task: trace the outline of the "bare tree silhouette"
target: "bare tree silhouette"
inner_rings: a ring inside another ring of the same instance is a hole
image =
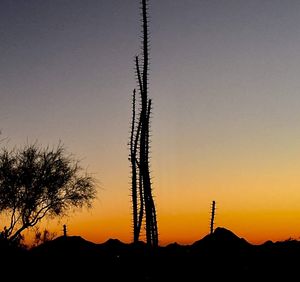
[[[8,226],[5,226],[1,236],[12,242],[18,239],[22,232],[26,229],[35,226],[46,216],[52,217],[65,215],[71,208],[91,207],[92,201],[96,196],[95,182],[93,178],[86,174],[81,174],[81,168],[76,160],[65,154],[65,149],[60,145],[54,149],[44,148],[46,149],[39,148],[35,145],[30,145],[18,150],[9,151],[4,148],[0,154],[0,212],[8,217]]]
[[[129,144],[130,148],[130,158],[132,172],[131,176],[132,180],[131,186],[133,213],[133,232],[134,242],[138,242],[145,214],[145,224],[147,244],[154,246],[158,246],[158,230],[157,225],[155,204],[153,199],[149,157],[150,147],[150,120],[152,108],[152,101],[148,97],[149,54],[148,10],[148,0],[141,0],[142,28],[142,60],[137,55],[135,58],[135,69],[140,99],[140,107],[138,116],[136,113],[136,88],[133,92],[131,131]]]

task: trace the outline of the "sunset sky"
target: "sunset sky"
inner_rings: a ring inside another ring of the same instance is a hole
[[[160,245],[165,245],[175,241],[182,244],[190,244],[208,234],[211,201],[217,201],[216,226],[223,226],[254,244],[300,237],[300,5],[299,0],[150,0],[151,62],[149,95],[153,100],[151,169],[157,213]],[[134,56],[140,52],[140,13],[138,0],[1,0],[0,5],[0,126],[3,140],[1,146],[10,148],[36,142],[42,146],[55,146],[61,141],[65,146],[98,181],[98,198],[94,203],[93,209],[80,211],[60,220],[43,221],[45,227],[60,234],[63,224],[67,223],[69,235],[78,235],[97,244],[113,237],[128,243],[132,240],[129,149],[127,145],[130,128],[132,90],[136,85],[134,71]]]

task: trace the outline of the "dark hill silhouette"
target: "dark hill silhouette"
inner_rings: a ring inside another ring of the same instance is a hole
[[[195,247],[211,247],[232,248],[237,248],[246,247],[250,246],[250,242],[249,244],[245,239],[239,237],[231,231],[225,228],[219,227],[215,229],[215,231],[211,234],[209,234],[200,240],[193,243],[192,246]]]
[[[28,250],[1,244],[1,264],[5,270],[13,267],[15,277],[36,282],[40,277],[36,272],[46,273],[48,279],[64,279],[68,281],[82,279],[83,281],[94,280],[97,276],[99,281],[196,281],[205,280],[209,277],[214,281],[221,279],[228,281],[246,281],[251,279],[257,281],[276,279],[283,277],[283,281],[287,281],[289,276],[298,276],[298,266],[300,259],[300,242],[296,240],[289,240],[277,242],[268,241],[260,245],[254,245],[239,237],[228,229],[218,227],[215,231],[190,245],[181,245],[177,243],[173,243],[164,247],[152,248],[143,242],[126,244],[117,239],[110,239],[103,243],[96,244],[78,236],[60,237]],[[27,271],[34,266],[35,272]]]
[[[86,240],[79,236],[72,236],[64,237],[66,236],[62,236],[60,237],[53,239],[55,240],[48,241],[31,249],[30,252],[36,255],[50,255],[61,254],[65,253],[66,254],[70,253],[87,252],[93,251],[95,248],[96,244]]]
[[[113,239],[111,238],[109,239],[101,245],[111,247],[115,248],[113,247],[119,247],[124,245],[126,244],[117,239]]]

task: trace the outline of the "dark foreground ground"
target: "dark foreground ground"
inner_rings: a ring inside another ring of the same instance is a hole
[[[252,245],[225,228],[217,228],[213,234],[207,236],[191,245],[184,245],[173,244],[155,249],[150,249],[142,242],[136,245],[123,243],[115,239],[111,239],[103,244],[96,244],[87,241],[78,236],[66,237],[60,237],[30,250],[13,249],[2,246],[0,250],[0,266],[2,278],[7,277],[12,281],[21,279],[25,281],[223,281],[300,281],[300,241],[290,240],[282,242],[267,242],[261,245]]]

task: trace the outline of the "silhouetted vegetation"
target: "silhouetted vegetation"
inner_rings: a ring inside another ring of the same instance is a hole
[[[58,235],[54,232],[52,232],[46,229],[45,229],[41,232],[37,227],[34,238],[33,247],[35,247],[39,245],[43,244],[54,239]]]
[[[67,237],[67,227],[65,223],[63,226],[63,236],[66,237]]]
[[[148,4],[148,0],[142,0],[141,3],[142,25],[142,61],[137,55],[135,59],[135,67],[141,107],[139,111],[139,115],[136,115],[136,89],[133,90],[132,116],[130,142],[130,157],[132,173],[132,186],[133,224],[133,232],[134,242],[138,243],[143,221],[144,215],[145,213],[145,226],[147,243],[152,246],[158,246],[158,232],[156,216],[156,211],[152,193],[149,158],[150,144],[150,119],[152,107],[151,104],[151,99],[148,99],[148,83],[149,61],[149,45],[148,22],[148,13],[147,15]]]
[[[20,240],[21,234],[25,229],[32,227],[39,223],[46,216],[53,217],[65,215],[69,210],[74,208],[91,207],[92,202],[96,195],[95,183],[93,178],[86,174],[81,174],[81,168],[78,162],[66,154],[65,149],[60,145],[56,148],[39,148],[36,144],[26,146],[17,150],[9,151],[4,148],[0,154],[0,211],[7,220],[8,224],[1,233],[2,237],[12,242]]]
[[[216,206],[216,202],[214,201],[212,201],[211,213],[210,228],[210,233],[212,234],[214,230],[215,213]]]

